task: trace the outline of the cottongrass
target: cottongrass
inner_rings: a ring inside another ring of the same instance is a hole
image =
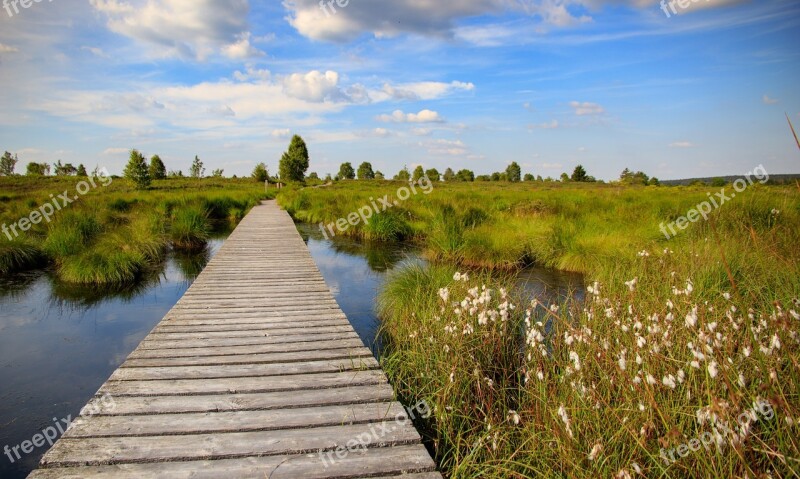
[[[434,417],[420,425],[444,472],[451,477],[770,477],[788,477],[800,474],[798,382],[800,378],[800,301],[790,297],[768,304],[760,304],[729,291],[708,292],[696,285],[692,278],[656,272],[639,278],[637,289],[625,284],[592,284],[584,304],[550,305],[534,301],[526,308],[517,306],[502,287],[509,283],[484,273],[456,274],[444,267],[414,267],[396,274],[381,296],[380,306],[387,349],[382,362],[401,397],[413,402],[423,399],[434,405]],[[660,450],[676,448],[707,432],[715,438],[715,445],[666,464]],[[774,408],[776,418],[733,428],[740,414],[762,399]],[[669,253],[638,256],[667,270],[679,260]],[[653,277],[667,278],[659,284]]]

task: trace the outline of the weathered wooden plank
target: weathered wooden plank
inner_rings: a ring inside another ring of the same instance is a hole
[[[282,343],[225,347],[205,348],[150,349],[137,349],[129,356],[128,360],[170,358],[200,358],[210,356],[231,356],[257,354],[272,354],[281,353],[290,354],[294,352],[311,351],[321,351],[341,349],[356,349],[364,346],[359,338],[341,339],[329,341],[320,341],[289,343]]]
[[[245,338],[227,338],[207,339],[185,340],[153,340],[146,338],[139,347],[143,349],[203,348],[209,348],[231,346],[262,345],[267,344],[279,344],[289,342],[309,342],[358,338],[358,336],[354,331],[337,333],[317,333],[309,331],[305,334],[270,335],[257,337]]]
[[[109,416],[85,418],[77,418],[63,437],[72,439],[83,438],[178,435],[265,431],[342,425],[397,420],[408,421],[406,411],[397,403],[385,402],[334,406],[271,410],[215,412],[197,413],[129,416]]]
[[[217,356],[204,356],[157,358],[142,359],[129,357],[122,367],[127,368],[152,367],[200,366],[260,364],[276,364],[298,362],[372,357],[371,351],[363,347],[355,348],[331,349],[316,349],[309,351],[285,352],[261,354],[248,354]]]
[[[215,365],[211,366],[146,367],[128,368],[120,368],[112,374],[110,381],[135,381],[185,379],[206,379],[280,376],[345,371],[375,369],[379,367],[378,362],[370,355],[369,357],[356,357],[331,360],[298,362],[275,364]]]
[[[359,450],[350,452],[341,459],[332,453],[332,460],[319,452],[293,456],[283,455],[207,461],[176,462],[153,464],[124,464],[109,466],[83,466],[71,468],[42,469],[35,472],[29,479],[161,479],[165,477],[172,479],[238,479],[242,478],[297,479],[355,479],[367,477],[417,479],[441,479],[441,475],[425,471],[433,471],[433,462],[424,447],[420,445],[403,445],[389,448]]]
[[[62,439],[42,459],[42,466],[52,467],[197,460],[239,458],[253,456],[311,454],[334,449],[351,441],[357,441],[359,437],[372,438],[369,447],[386,447],[396,445],[418,444],[420,438],[415,429],[407,425],[403,426],[392,420],[384,422],[326,427],[268,431],[165,436]]]
[[[392,388],[386,382],[379,384],[371,384],[364,386],[352,386],[322,390],[316,389],[292,391],[290,395],[282,392],[238,394],[222,394],[198,396],[162,396],[152,397],[122,396],[113,398],[113,402],[100,397],[92,398],[85,408],[85,412],[95,416],[112,415],[151,415],[253,410],[289,409],[303,407],[333,406],[371,402],[384,402],[392,400],[394,396]]]
[[[328,324],[315,323],[297,324],[292,326],[266,327],[268,326],[249,327],[241,329],[234,329],[219,331],[205,331],[181,332],[166,331],[157,328],[146,338],[150,341],[167,341],[201,339],[234,338],[245,338],[257,336],[282,336],[292,334],[298,334],[299,330],[317,334],[326,333],[338,333],[351,331],[352,327],[346,322],[339,320]]]
[[[109,381],[98,391],[101,396],[107,393],[113,397],[122,396],[146,396],[230,394],[273,392],[288,392],[300,390],[336,388],[358,385],[383,384],[388,381],[381,370],[368,370],[333,373],[307,374],[284,376],[205,379],[156,380],[144,381]]]

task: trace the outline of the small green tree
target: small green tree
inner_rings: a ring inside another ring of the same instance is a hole
[[[712,181],[711,186],[714,187],[722,187],[726,186],[727,182],[724,178],[716,178]]]
[[[203,162],[199,158],[198,156],[195,156],[194,160],[190,169],[190,176],[193,178],[204,178],[205,170]]]
[[[256,181],[260,183],[266,182],[269,178],[268,168],[264,162],[257,164],[252,173],[251,177]]]
[[[59,159],[54,165],[54,172],[56,176],[73,176],[77,174],[77,169],[71,163],[63,164]]]
[[[375,179],[377,180],[381,180],[381,181],[385,180],[385,176],[381,171],[377,171],[376,173],[375,171]]]
[[[441,179],[441,175],[439,172],[436,168],[432,168],[425,171],[425,175],[430,181],[435,182],[439,182]]]
[[[463,182],[475,182],[475,175],[473,171],[466,169],[461,169],[456,175],[456,180]]]
[[[571,179],[569,175],[566,172],[561,174],[560,181],[563,183],[567,183],[571,181]]]
[[[524,181],[527,182],[531,182],[535,181],[535,178],[533,174],[532,174],[529,173],[524,175]]]
[[[136,149],[131,150],[129,161],[124,171],[124,176],[135,184],[138,189],[145,189],[150,186],[151,180],[149,170],[145,157]]]
[[[425,175],[425,171],[422,165],[416,167],[413,173],[412,177],[412,181],[417,182],[422,179]]]
[[[514,182],[520,182],[522,179],[522,174],[521,167],[516,162],[512,162],[506,169],[507,181]]]
[[[26,170],[26,176],[46,176],[50,174],[50,165],[46,163],[38,163],[32,162],[27,165]]]
[[[76,175],[79,177],[88,177],[88,174],[86,169],[84,165],[83,164],[79,164]]]
[[[375,174],[371,163],[367,162],[363,162],[358,169],[358,180],[371,180],[375,179]]]
[[[587,182],[588,175],[585,169],[582,165],[577,165],[570,179],[575,182]]]
[[[398,181],[408,181],[411,179],[411,175],[407,167],[405,165],[404,168],[396,175],[394,179]]]
[[[303,182],[305,178],[305,174],[309,167],[309,154],[306,143],[299,135],[294,135],[287,151],[282,156],[279,167],[280,176],[282,181],[287,182]]]
[[[501,180],[501,174],[498,172],[494,172],[491,176],[491,181],[495,181],[496,182]]]
[[[446,182],[451,182],[455,180],[455,173],[451,168],[447,168],[443,176],[443,180]]]
[[[166,179],[167,175],[167,171],[165,165],[161,159],[159,155],[155,155],[150,159],[149,172],[150,176],[152,180],[162,180]]]
[[[341,165],[340,168],[339,173],[337,177],[338,180],[352,180],[356,178],[356,173],[351,163],[347,162]]]
[[[17,154],[13,155],[9,152],[7,150],[1,158],[0,156],[0,176],[13,176],[18,160]]]
[[[222,169],[215,169],[214,171],[213,169],[212,176],[214,178],[223,178],[224,176],[224,170]]]
[[[658,178],[654,177],[651,177],[648,183],[649,186],[654,186],[658,187],[661,186],[660,180]]]
[[[319,175],[315,172],[311,172],[308,177],[311,180],[319,181],[320,179]]]

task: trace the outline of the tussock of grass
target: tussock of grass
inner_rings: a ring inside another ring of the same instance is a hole
[[[187,205],[173,210],[169,233],[174,248],[188,250],[200,249],[204,247],[210,237],[211,228],[209,211],[200,206]]]
[[[9,274],[18,271],[35,268],[43,264],[45,260],[43,252],[34,244],[24,240],[8,241],[4,239],[0,239],[0,274]]]
[[[69,211],[64,213],[53,221],[49,226],[43,247],[47,254],[54,258],[61,258],[77,254],[84,250],[101,231],[101,225],[92,213]]]

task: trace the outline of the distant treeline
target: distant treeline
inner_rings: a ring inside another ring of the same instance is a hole
[[[703,184],[709,186],[723,186],[727,184],[731,184],[740,179],[747,179],[742,175],[737,175],[733,176],[729,176],[685,179],[675,180],[662,180],[660,184],[667,186],[686,186]],[[800,174],[779,174],[775,175],[770,175],[767,184],[774,185],[794,184],[796,181],[800,181]]]

